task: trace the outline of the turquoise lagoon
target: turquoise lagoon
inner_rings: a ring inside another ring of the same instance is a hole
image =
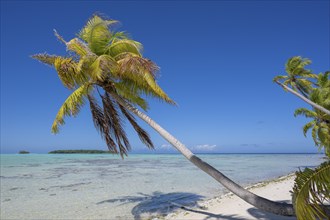
[[[168,155],[160,154],[133,154],[123,160],[119,156],[109,155],[90,155],[86,154],[56,155],[40,154],[18,155],[2,154],[1,159],[1,173],[0,177],[1,185],[1,206],[0,219],[138,219],[143,218],[147,215],[157,215],[171,211],[176,208],[172,206],[171,202],[187,205],[192,205],[197,201],[216,197],[226,192],[223,187],[210,177],[195,167],[182,156],[175,154]],[[206,161],[243,186],[285,175],[307,166],[311,167],[319,165],[323,160],[321,154],[205,154],[199,156]]]

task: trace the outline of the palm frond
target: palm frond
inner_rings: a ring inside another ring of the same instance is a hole
[[[140,106],[143,110],[147,111],[149,107],[147,101],[140,97],[140,93],[138,88],[133,86],[128,86],[122,82],[120,82],[114,84],[117,94],[130,102],[130,104]]]
[[[118,40],[129,39],[128,34],[126,32],[122,31],[118,32],[112,32],[112,34],[109,40],[109,44],[108,42],[109,45],[113,43]]]
[[[105,121],[103,110],[98,104],[96,100],[93,96],[89,95],[88,98],[92,115],[92,120],[93,118],[94,125],[99,132],[101,136],[106,142],[108,148],[110,152],[116,154],[118,153],[115,141],[113,140],[110,132],[110,128],[109,124]]]
[[[309,78],[310,79],[317,79],[318,77],[319,76],[311,72],[311,70],[307,70],[303,69],[304,70],[299,73],[300,76],[305,78],[305,79]]]
[[[72,89],[83,84],[88,80],[84,74],[80,74],[77,70],[77,63],[71,58],[67,58],[57,57],[54,62],[54,66],[63,85],[69,89]]]
[[[170,104],[176,105],[176,104],[161,88],[156,82],[152,76],[149,72],[145,72],[144,77],[147,83],[151,88],[154,92],[152,93],[161,99],[159,100],[163,100]]]
[[[312,89],[312,84],[313,84],[310,80],[302,78],[301,78],[296,81],[300,84],[299,85],[306,88],[306,92],[307,92]]]
[[[325,123],[322,123],[322,125],[318,131],[318,136],[321,143],[322,147],[330,147],[330,126]]]
[[[117,55],[113,57],[116,61],[119,61],[127,57],[139,57],[141,56],[130,52],[123,52],[121,53],[120,53]]]
[[[319,87],[325,88],[329,88],[330,86],[330,72],[325,72],[324,74],[320,73],[319,75],[318,73],[318,83]]]
[[[171,99],[169,97],[161,88],[156,82],[155,79],[156,72],[158,71],[158,67],[151,61],[140,57],[126,57],[118,61],[120,68],[120,74],[123,79],[129,80],[133,82],[136,86],[140,87],[145,94],[154,96],[170,104],[175,104],[175,102]]]
[[[53,29],[54,33],[54,34],[57,38],[58,40],[65,44],[67,43],[61,35],[59,34],[58,33],[56,29]]]
[[[319,127],[316,123],[312,129],[312,137],[314,142],[316,146],[320,146],[320,142],[318,138],[318,133]]]
[[[101,96],[103,105],[103,110],[105,122],[106,126],[109,126],[110,130],[111,135],[112,134],[116,141],[117,146],[118,146],[121,157],[127,156],[127,152],[131,149],[130,143],[129,142],[125,131],[123,128],[123,122],[119,114],[119,112],[116,104],[111,98],[108,93],[104,93],[106,94]],[[111,149],[109,150],[113,150],[115,149]]]
[[[53,66],[55,62],[56,59],[60,57],[61,56],[54,55],[50,55],[46,53],[42,53],[40,54],[36,54],[31,56],[32,58],[37,60],[41,62],[50,66]],[[63,56],[62,59],[65,59]]]
[[[79,37],[89,44],[88,45],[92,52],[93,52],[98,55],[99,55],[103,54],[111,38],[111,33],[109,29],[109,26],[115,23],[117,23],[117,21],[113,20],[109,20],[103,19],[99,16],[98,15],[94,15],[87,23],[85,27],[83,28],[79,34]]]
[[[321,103],[319,102],[322,102],[321,91],[320,89],[315,89],[311,92],[310,96],[310,100],[320,105]]]
[[[300,220],[310,219],[308,220],[316,219],[320,219],[327,218],[326,211],[324,208],[325,203],[330,201],[330,160],[322,164],[314,170],[313,169],[307,168],[303,171],[296,172],[296,177],[294,186],[293,191],[293,201],[296,213],[297,219]]]
[[[152,142],[148,133],[138,125],[134,117],[122,106],[118,103],[119,106],[122,112],[131,124],[137,133],[140,139],[148,148],[153,149],[154,149],[154,146]]]
[[[90,54],[92,53],[86,44],[77,38],[75,38],[71,40],[66,44],[68,50],[72,51],[77,54],[81,57],[88,55],[92,55]]]
[[[310,129],[315,125],[315,121],[313,121],[315,120],[311,121],[305,125],[303,127],[303,131],[305,138],[306,136],[306,135],[309,129]]]
[[[305,108],[299,108],[295,110],[294,114],[295,118],[297,115],[302,115],[308,118],[316,118],[317,116],[316,112],[310,110]]]
[[[294,56],[296,57],[291,57],[287,62],[285,66],[286,72],[289,74],[287,75],[293,76],[298,75],[303,68],[304,70],[304,67],[310,64],[311,64],[311,60],[310,60],[307,58],[303,58],[300,56]]]
[[[85,103],[85,99],[90,92],[91,92],[93,87],[89,84],[84,84],[73,92],[65,101],[59,110],[54,121],[51,129],[52,133],[58,133],[59,131],[59,126],[64,125],[65,123],[64,118],[67,116],[76,116],[79,112],[81,108]]]
[[[301,94],[307,98],[308,98],[308,95],[312,89],[311,82],[307,80],[302,79],[298,79],[300,80],[297,80],[296,84],[296,88]]]
[[[298,77],[309,78],[316,79],[317,78],[316,75],[313,74],[312,71],[299,66],[300,67],[298,67],[293,70],[293,74],[291,75]]]
[[[117,40],[111,44],[106,48],[106,53],[113,57],[115,57],[121,54],[126,53],[135,54],[133,55],[141,56],[142,45],[139,42],[128,39],[123,39],[121,40]]]
[[[103,81],[107,78],[111,76],[116,76],[119,68],[117,63],[111,56],[107,55],[100,55],[90,66],[90,71],[91,69],[90,75],[91,73],[91,78],[97,81]]]
[[[273,82],[278,81],[283,79],[287,79],[289,77],[285,75],[277,75],[279,76],[275,76],[273,79]]]
[[[88,78],[92,78],[91,75],[92,75],[91,73],[92,71],[91,66],[94,62],[96,59],[96,57],[87,55],[80,58],[78,64],[77,62],[76,70],[79,74],[83,74],[84,75]]]

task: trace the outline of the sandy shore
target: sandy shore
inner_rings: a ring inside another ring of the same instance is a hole
[[[189,220],[194,219],[213,220],[211,219],[232,220],[293,220],[297,218],[293,217],[287,217],[279,216],[269,213],[264,212],[257,209],[242,200],[233,194],[230,193],[223,196],[199,203],[197,208],[188,208],[185,210],[182,209],[176,213],[172,213],[166,216],[165,219],[173,220],[176,219],[185,219]],[[291,192],[294,182],[294,173],[286,176],[270,181],[257,184],[247,188],[254,193],[263,197],[268,198],[272,200],[279,201],[291,202]]]

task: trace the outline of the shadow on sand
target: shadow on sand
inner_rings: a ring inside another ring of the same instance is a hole
[[[179,204],[183,206],[191,206],[196,205],[196,202],[204,198],[203,196],[191,193],[180,192],[168,193],[165,194],[160,192],[154,192],[150,195],[141,193],[137,196],[127,196],[114,199],[105,200],[96,204],[113,203],[118,202],[122,205],[130,203],[139,203],[130,211],[136,220],[143,219],[147,216],[151,217],[154,216],[164,215],[168,213],[168,212],[172,212],[181,208],[181,207],[174,204]]]
[[[180,209],[189,212],[201,214],[205,216],[203,219],[206,220],[214,219],[223,220],[245,220],[247,219],[235,214],[230,215],[226,215],[208,212],[206,210],[200,209],[203,207],[196,207],[197,202],[203,199],[204,197],[200,195],[191,193],[179,192],[169,193],[153,192],[151,195],[140,193],[136,196],[127,196],[121,197],[114,199],[105,200],[97,203],[97,204],[112,203],[119,203],[119,205],[124,205],[130,203],[138,203],[132,208],[131,212],[135,220],[148,219],[152,219],[152,217],[160,216],[164,216],[171,212],[175,212],[175,211]],[[290,217],[280,216],[265,212],[255,208],[251,208],[247,210],[251,218],[248,219],[273,220],[295,220],[295,217]]]
[[[247,212],[252,216],[257,219],[266,220],[296,220],[296,217],[280,216],[270,213],[262,211],[258,209],[253,207],[253,208],[248,209]],[[280,201],[276,201],[278,202],[291,203],[291,201],[287,200],[284,200]]]

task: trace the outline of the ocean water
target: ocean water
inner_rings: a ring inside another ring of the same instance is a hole
[[[173,207],[172,202],[184,205],[192,205],[198,201],[213,198],[225,193],[224,188],[209,176],[201,171],[180,155],[151,154],[147,155],[133,154],[123,160],[115,155],[79,155],[75,154],[67,155],[30,154],[26,155],[1,155],[1,170],[0,177],[1,187],[0,202],[1,206],[0,219],[143,219],[147,216],[154,216],[171,211],[178,207]],[[307,166],[311,167],[319,165],[322,161],[323,155],[314,154],[210,154],[208,155],[198,155],[203,159],[243,186],[285,175]]]

